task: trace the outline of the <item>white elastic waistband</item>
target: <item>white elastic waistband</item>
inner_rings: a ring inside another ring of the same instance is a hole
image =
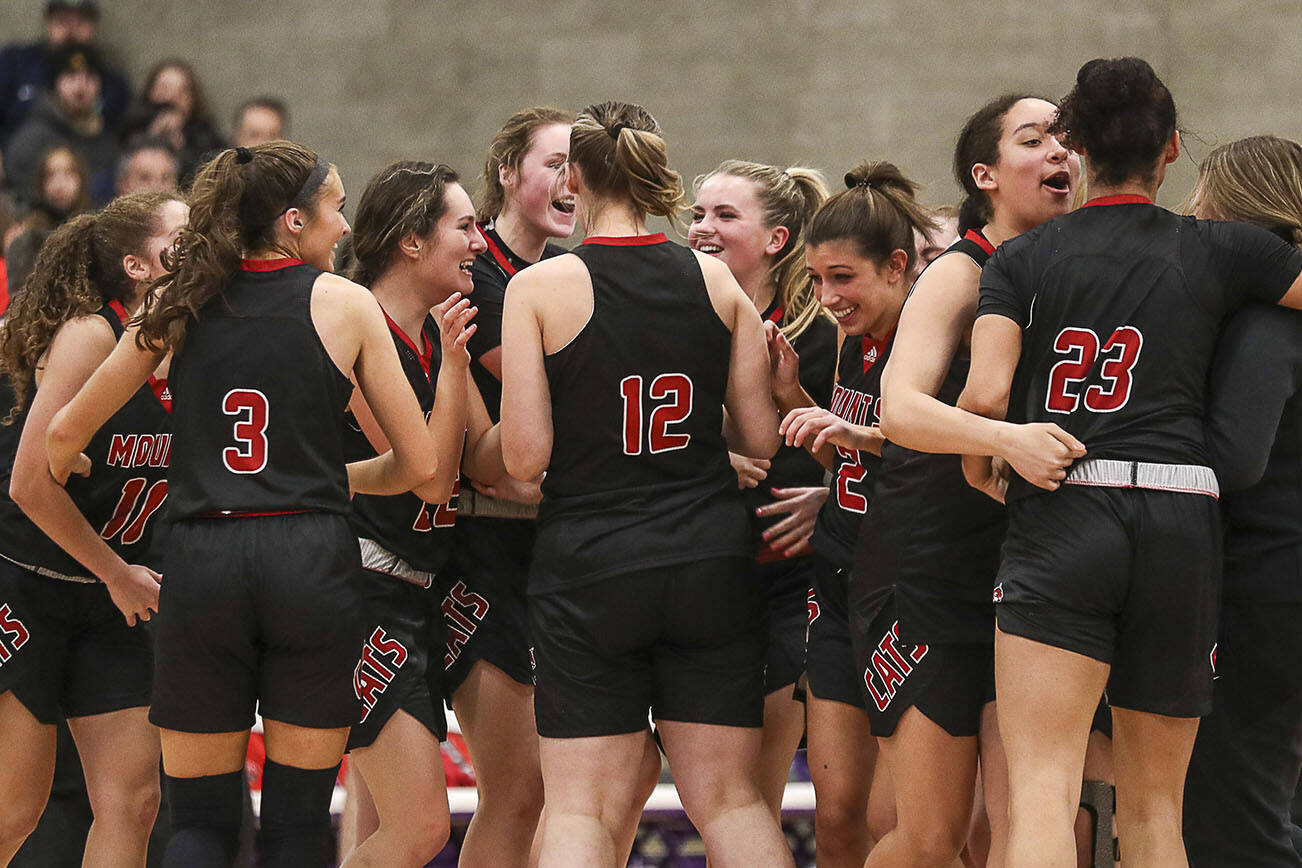
[[[359,546],[361,552],[362,566],[366,569],[387,574],[423,588],[428,588],[433,585],[435,573],[417,570],[402,559],[376,542],[366,538],[358,538]]]
[[[1066,479],[1066,484],[1108,487],[1133,488],[1200,494],[1218,498],[1220,491],[1215,473],[1210,467],[1197,465],[1163,464],[1104,459],[1093,459],[1079,462],[1070,470]]]
[[[1,557],[22,568],[45,577],[62,581],[84,584],[95,584],[100,582],[99,578],[80,576],[76,576],[65,574],[39,566],[27,564],[0,553]]]
[[[458,514],[477,517],[520,519],[537,519],[539,507],[535,504],[524,504],[513,501],[490,497],[466,485],[458,495]]]

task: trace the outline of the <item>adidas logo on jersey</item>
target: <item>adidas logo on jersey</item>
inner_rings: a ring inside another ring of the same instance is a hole
[[[863,360],[866,367],[870,366],[875,363],[878,358],[878,351],[875,346],[870,348],[864,355]]]

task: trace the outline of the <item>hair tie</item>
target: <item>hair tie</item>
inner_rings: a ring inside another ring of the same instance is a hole
[[[624,122],[618,122],[612,127],[608,128],[608,133],[613,140],[618,140],[620,134],[624,129],[628,129],[629,125]]]
[[[241,146],[235,148],[235,155],[236,163],[241,165],[252,162],[253,158],[252,152],[246,147]]]
[[[873,184],[868,178],[856,178],[853,173],[847,173],[844,177],[844,182],[847,189],[864,188],[869,189],[873,189]]]

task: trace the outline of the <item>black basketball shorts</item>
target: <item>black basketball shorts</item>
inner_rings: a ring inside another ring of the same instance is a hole
[[[893,735],[904,712],[913,707],[953,737],[973,737],[979,735],[983,707],[993,699],[993,643],[969,643],[912,645],[899,641],[901,626],[894,590],[884,588],[868,610],[851,614],[851,632],[856,667],[872,734],[882,739]]]
[[[649,710],[655,719],[745,727],[762,726],[766,594],[754,581],[753,562],[743,558],[718,558],[615,575],[573,588],[531,596],[530,618],[537,666],[535,710],[539,735],[554,739],[635,733],[646,728]]]
[[[1065,485],[1056,491],[1015,501],[1010,508],[1010,525],[994,595],[999,630],[1086,656],[1112,665],[1106,696],[1113,707],[1179,717],[1201,717],[1211,711],[1212,677],[1210,658],[1216,636],[1222,557],[1216,500],[1204,494]]]
[[[437,605],[438,592],[434,589],[382,571],[362,569],[362,593],[367,614],[367,637],[353,673],[354,688],[363,705],[361,721],[351,728],[348,744],[349,751],[371,746],[390,719],[399,711],[406,712],[424,726],[440,741],[446,739],[447,725],[444,713],[441,656],[444,646],[442,617]],[[419,575],[408,567],[403,573]]]
[[[78,583],[41,576],[0,557],[0,693],[11,691],[41,724],[55,725],[61,716],[76,718],[149,705],[153,662],[152,647],[147,626],[129,627],[102,583]]]
[[[808,621],[805,666],[809,692],[820,699],[837,701],[864,709],[863,687],[856,671],[848,613],[848,572],[819,555],[815,555],[814,582],[808,592],[807,613]]]
[[[443,676],[449,707],[456,690],[464,683],[474,665],[481,660],[496,667],[521,684],[533,684],[533,664],[528,622],[526,588],[533,537],[532,520],[481,518],[458,519],[456,549],[450,564],[438,580],[446,638]]]
[[[767,592],[767,648],[765,660],[765,695],[796,684],[804,670],[805,642],[808,620],[808,592],[813,581],[814,567],[814,556],[803,556],[763,563],[755,563],[752,567],[755,580]]]
[[[354,671],[366,636],[358,543],[345,517],[324,512],[287,515],[186,520],[175,523],[164,560],[163,581],[156,631],[155,689],[150,718],[159,727],[186,732],[228,732],[251,727],[256,706],[264,718],[310,728],[340,728],[359,723],[363,708],[354,690]]]

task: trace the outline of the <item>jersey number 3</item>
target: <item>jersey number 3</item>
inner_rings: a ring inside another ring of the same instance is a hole
[[[269,406],[267,398],[261,391],[250,389],[233,389],[224,396],[222,408],[224,414],[239,417],[233,425],[233,437],[238,445],[224,448],[222,457],[224,465],[230,472],[240,474],[254,474],[263,470],[267,462],[268,441],[266,437],[269,415]]]
[[[1142,332],[1131,326],[1122,326],[1114,331],[1102,346],[1096,333],[1089,329],[1068,327],[1059,332],[1054,344],[1054,351],[1069,357],[1057,362],[1050,371],[1046,408],[1051,413],[1069,414],[1077,410],[1082,400],[1080,384],[1087,379],[1097,363],[1101,363],[1098,376],[1101,381],[1084,389],[1083,402],[1087,410],[1098,413],[1110,413],[1122,409],[1129,400],[1133,384],[1132,371],[1139,358],[1143,342]]]
[[[643,379],[639,374],[626,377],[619,383],[623,405],[623,450],[625,455],[640,455],[643,451],[645,430],[649,453],[654,454],[687,448],[691,438],[690,434],[668,432],[669,426],[685,421],[691,415],[693,403],[693,383],[687,375],[679,373],[664,373],[655,377],[648,391],[648,398],[659,403],[650,411],[649,424],[644,422],[643,401]]]

